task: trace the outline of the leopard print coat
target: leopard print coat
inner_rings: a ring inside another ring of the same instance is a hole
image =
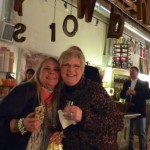
[[[111,98],[109,96],[104,88],[99,84],[87,79],[83,78],[82,78],[79,83],[75,86],[73,87],[69,87],[65,85],[63,86],[60,99],[60,108],[63,109],[65,105],[67,100],[70,100],[74,102],[74,104],[82,109],[82,118],[81,122],[80,122],[75,125],[71,125],[65,129],[64,128],[64,133],[65,137],[62,142],[64,147],[64,150],[118,150],[117,139],[117,134],[123,127],[123,114],[119,112],[115,104]]]

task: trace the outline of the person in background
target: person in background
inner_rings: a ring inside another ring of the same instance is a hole
[[[8,71],[6,74],[6,79],[15,79]]]
[[[25,82],[30,80],[33,76],[35,72],[34,69],[30,68],[26,70],[25,75],[25,79],[21,82]]]
[[[131,119],[130,122],[130,131],[129,146],[129,150],[134,150],[134,131],[136,126],[137,124],[137,126],[139,137],[140,150],[146,150],[146,99],[150,98],[150,91],[149,87],[148,82],[144,81],[141,81],[138,77],[139,70],[136,66],[132,66],[130,69],[130,77],[131,79],[125,82],[123,86],[123,88],[120,94],[120,97],[124,99],[126,99],[126,101],[130,103],[130,106],[126,112],[142,114],[139,117]]]
[[[50,136],[53,142],[60,143],[62,139],[58,138],[54,138],[58,136],[55,131],[54,135],[52,129],[57,127],[57,108],[59,100],[59,89],[60,73],[59,64],[57,60],[53,57],[49,57],[42,62],[37,70],[33,79],[28,82],[16,86],[3,100],[0,105],[0,150],[47,150],[47,145],[48,147]]]
[[[85,66],[84,77],[92,80],[92,81],[96,82],[100,84],[102,84],[102,77],[100,75],[98,68],[92,66],[86,65]]]
[[[119,112],[115,104],[109,96],[104,88],[99,84],[91,80],[87,79],[83,77],[85,65],[85,58],[82,52],[78,51],[79,47],[74,46],[69,48],[61,54],[59,60],[61,71],[61,76],[63,83],[60,98],[60,109],[63,110],[65,119],[75,121],[76,123],[69,126],[62,130],[65,138],[62,139],[62,142],[64,150],[118,150],[117,137],[117,133],[122,129],[124,125],[123,120],[123,114]],[[68,101],[72,101],[70,103],[74,105],[67,106]]]

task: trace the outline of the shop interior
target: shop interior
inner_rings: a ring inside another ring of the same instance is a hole
[[[124,100],[119,97],[120,91],[122,90],[123,84],[129,77],[129,68],[132,66],[136,66],[140,69],[139,78],[150,83],[150,29],[147,24],[142,22],[138,17],[137,2],[136,0],[97,0],[95,4],[93,16],[90,22],[86,21],[89,16],[84,16],[82,19],[78,18],[78,9],[77,0],[24,0],[21,4],[14,0],[1,0],[0,3],[0,100],[9,93],[10,90],[24,79],[26,69],[31,68],[36,69],[38,65],[45,57],[50,56],[59,57],[62,51],[66,50],[70,45],[76,45],[80,47],[85,55],[87,64],[98,68],[102,80],[102,84],[113,100],[124,104]],[[112,6],[116,7],[125,19],[124,27],[122,35],[118,38],[108,38],[108,30],[110,22],[111,8]],[[126,137],[121,137],[120,146],[120,150],[127,146],[126,145],[128,140]],[[72,18],[65,22],[67,16],[74,16],[77,20],[78,28],[76,28]],[[147,100],[147,106],[149,111],[150,100]],[[5,78],[8,73],[13,77],[11,78]],[[125,129],[129,131],[127,122]],[[19,34],[15,32],[19,30]],[[120,136],[124,136],[121,133]]]

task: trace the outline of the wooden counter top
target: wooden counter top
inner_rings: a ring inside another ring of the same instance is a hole
[[[118,132],[117,139],[118,144],[119,148],[119,150],[128,150],[129,137],[130,127],[130,119],[135,118],[141,115],[142,114],[134,113],[125,113],[124,118],[124,128],[120,131]]]
[[[135,118],[139,116],[141,116],[141,114],[137,113],[128,113],[123,116],[126,118]]]

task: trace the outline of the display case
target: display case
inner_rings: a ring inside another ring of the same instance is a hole
[[[114,74],[114,95],[116,100],[119,101],[120,97],[120,93],[123,88],[123,85],[125,81],[129,79],[129,77],[125,75]]]
[[[114,88],[114,99],[115,101],[119,101],[120,99],[120,93],[123,88],[123,86],[124,82],[128,80],[129,78],[129,70],[123,69],[119,69],[115,68],[114,70],[113,68],[112,75],[112,80],[111,87]]]

